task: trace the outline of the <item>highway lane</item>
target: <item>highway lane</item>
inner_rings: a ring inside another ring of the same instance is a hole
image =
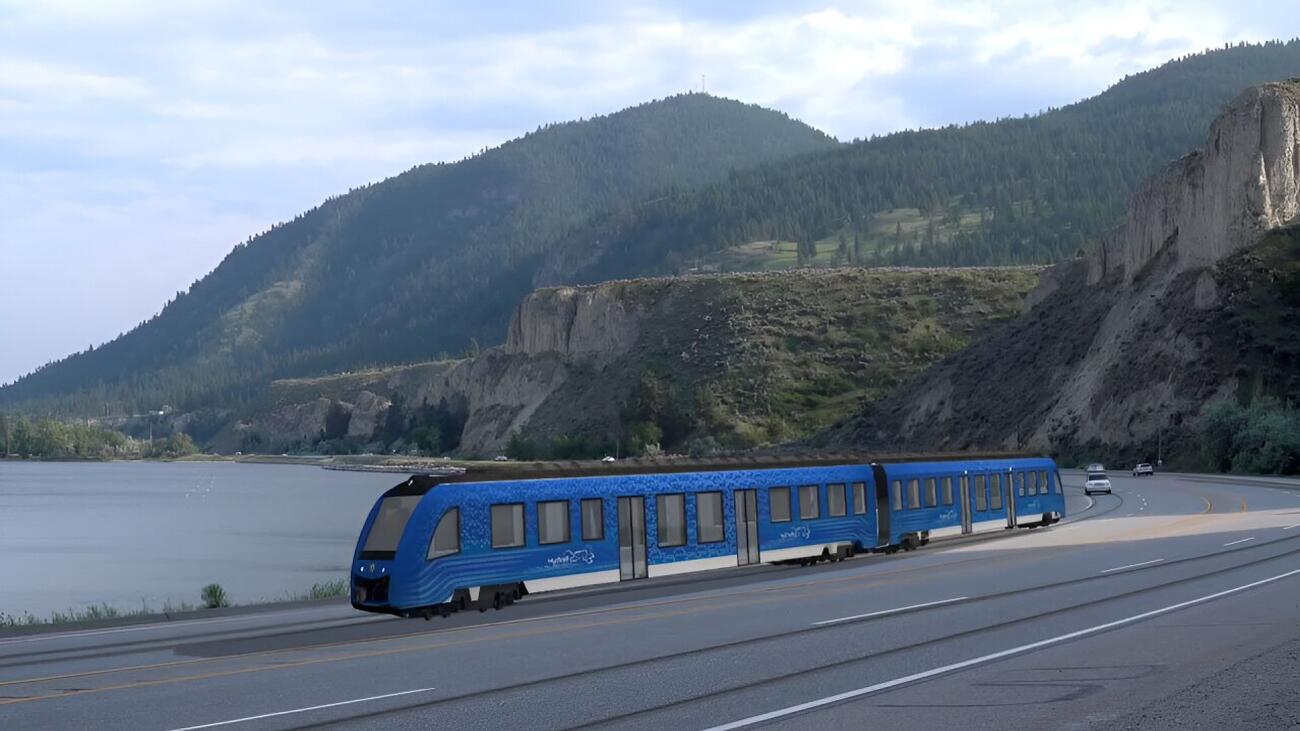
[[[1037,727],[1092,728],[1171,718],[1163,700],[1226,676],[1243,680],[1216,692],[1235,698],[1251,681],[1250,664],[1300,640],[1300,575],[1300,502],[1300,482],[1115,476],[1116,495],[1072,496],[1069,524],[931,546],[915,553],[871,557],[813,568],[761,567],[687,579],[528,599],[502,612],[464,614],[433,623],[361,616],[335,604],[175,623],[0,639],[0,727],[137,728],[287,728],[336,723],[344,727],[425,728],[431,723],[489,728],[514,723],[535,727],[706,727],[737,722],[796,727],[853,727],[892,721],[905,727],[950,721],[981,729],[1015,723]],[[1048,644],[990,658],[1034,642]]]

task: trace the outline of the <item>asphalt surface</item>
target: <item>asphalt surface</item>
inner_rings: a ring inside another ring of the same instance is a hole
[[[181,621],[0,636],[0,728],[276,729],[315,726],[346,728],[834,728],[959,726],[971,728],[1300,728],[1300,481],[1160,475],[1150,479],[1114,475],[1115,493],[1088,498],[1069,486],[1071,520],[1048,529],[1008,531],[933,544],[913,553],[866,557],[808,568],[764,566],[528,598],[500,612],[460,614],[430,622],[361,615],[340,603],[285,607]],[[1066,472],[1066,485],[1081,485],[1081,475]]]

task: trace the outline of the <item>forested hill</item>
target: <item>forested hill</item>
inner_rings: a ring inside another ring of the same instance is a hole
[[[473,338],[500,338],[513,305],[529,290],[539,258],[550,244],[603,209],[633,209],[673,191],[723,179],[731,171],[838,145],[832,138],[778,112],[702,94],[687,94],[637,106],[608,116],[549,126],[469,159],[451,164],[430,164],[333,199],[238,246],[208,275],[166,305],[159,315],[104,346],[52,363],[0,390],[0,405],[20,403],[25,410],[58,414],[129,414],[166,404],[179,409],[237,405],[273,377],[339,370],[361,364],[432,358],[442,351],[460,352]]]
[[[1300,40],[1240,45],[1181,58],[1123,80],[1096,97],[1034,116],[931,130],[905,132],[858,142],[777,165],[764,166],[703,189],[683,192],[650,205],[610,213],[568,239],[567,246],[554,252],[537,283],[590,282],[626,276],[681,271],[703,263],[743,269],[762,259],[766,250],[749,242],[786,241],[798,244],[800,262],[821,264],[827,257],[813,258],[813,251],[830,252],[834,263],[941,266],[1047,263],[1071,256],[1120,220],[1133,189],[1143,178],[1203,143],[1206,126],[1225,104],[1250,85],[1300,75]]]

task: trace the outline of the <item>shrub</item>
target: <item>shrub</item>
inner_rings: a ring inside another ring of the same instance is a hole
[[[1259,399],[1246,408],[1232,401],[1206,405],[1195,427],[1206,467],[1220,471],[1283,474],[1300,474],[1300,411],[1273,399]]]
[[[205,607],[212,609],[229,606],[229,600],[224,590],[219,584],[214,583],[206,586],[201,590],[201,599]]]
[[[348,595],[350,591],[350,579],[345,577],[337,580],[313,584],[306,597],[311,600],[318,600],[339,597]]]

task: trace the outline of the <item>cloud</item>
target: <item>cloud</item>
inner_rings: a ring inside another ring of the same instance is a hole
[[[109,75],[58,67],[26,59],[0,58],[0,94],[31,98],[36,97],[48,101],[84,100],[93,101],[103,99],[130,100],[148,96],[149,86],[139,79]]]

